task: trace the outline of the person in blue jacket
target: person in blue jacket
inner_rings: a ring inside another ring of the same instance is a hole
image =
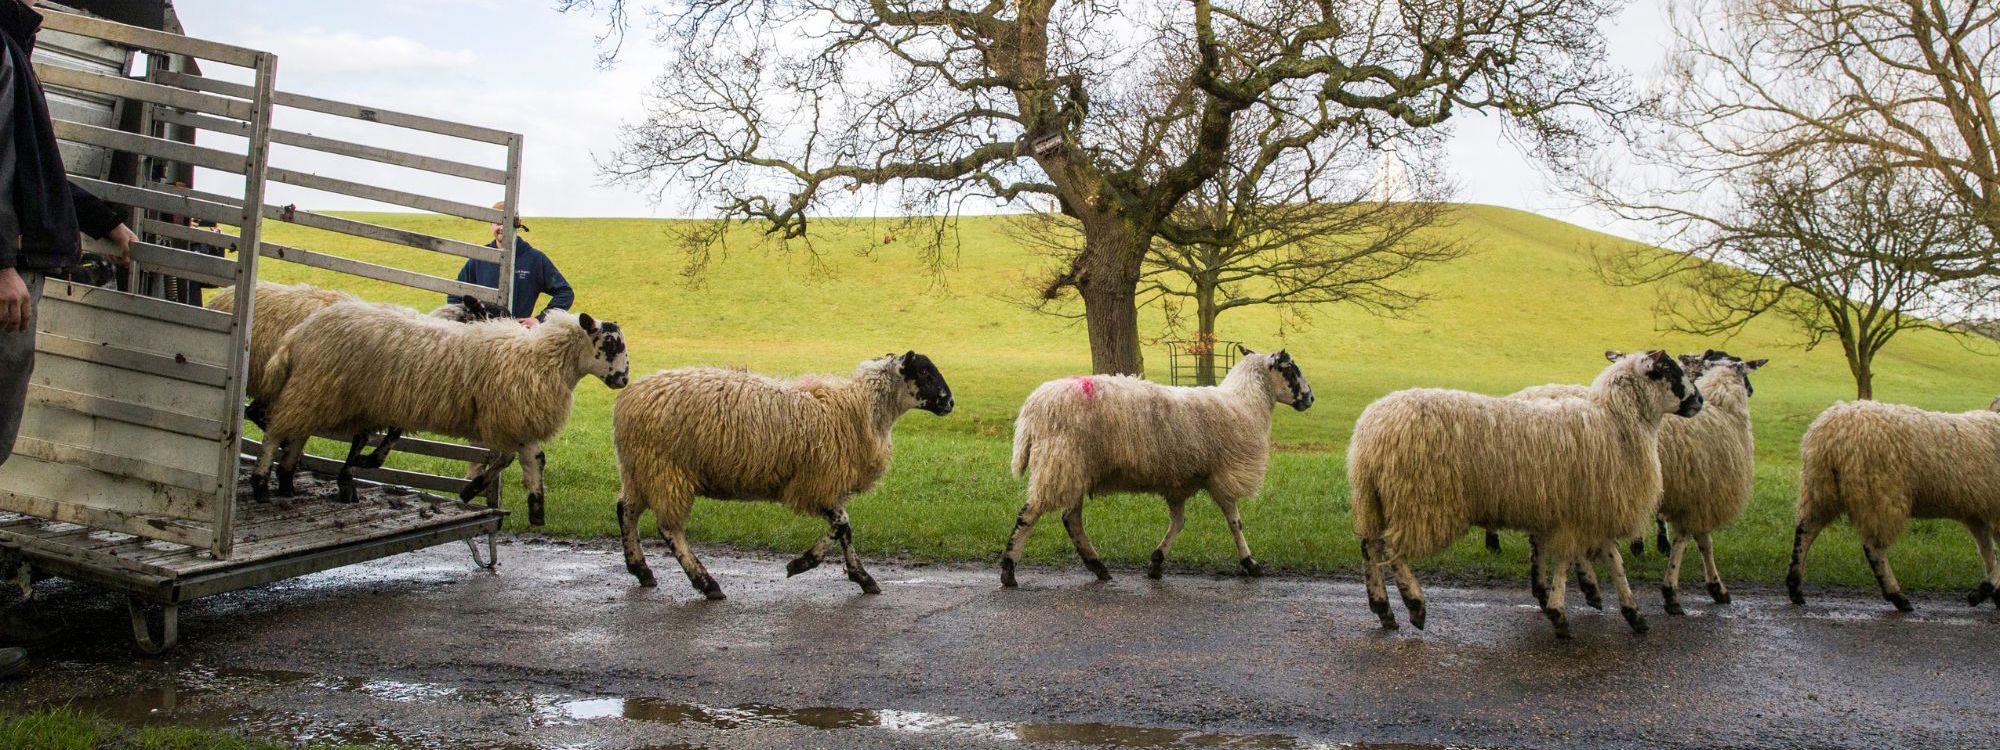
[[[566,279],[548,257],[519,236],[518,232],[528,231],[528,227],[517,219],[515,225],[517,230],[514,267],[515,275],[512,295],[511,314],[524,326],[532,328],[540,322],[534,307],[539,295],[546,294],[551,298],[543,312],[552,309],[568,310],[574,302],[574,292]],[[468,259],[457,276],[457,281],[498,288],[499,267],[497,263]],[[485,246],[497,248],[503,235],[501,223],[495,222],[490,224],[494,239]],[[447,299],[450,304],[458,304],[462,297],[451,294]],[[495,210],[504,210],[504,203],[495,203]]]

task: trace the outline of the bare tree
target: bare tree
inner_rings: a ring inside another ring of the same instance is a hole
[[[1988,242],[1942,247],[1905,259],[1942,278],[2000,276],[2000,118],[1996,118],[1995,97],[2000,94],[2000,4],[1987,0],[1673,0],[1670,15],[1675,38],[1650,127],[1631,129],[1638,164],[1660,178],[1640,185],[1616,167],[1591,172],[1587,191],[1620,214],[1644,223],[1672,225],[1693,214],[1742,169],[1761,170],[1803,153],[1860,148],[1875,155],[1849,164],[1922,172],[1924,180],[1941,188],[1939,209],[1958,212],[1978,223],[1989,235]],[[1827,185],[1843,182],[1853,174],[1820,171]]]
[[[1930,174],[1898,169],[1856,149],[1825,154],[1795,150],[1787,160],[1744,171],[1728,184],[1727,208],[1688,233],[1695,239],[1685,257],[1641,248],[1623,256],[1619,275],[1628,280],[1673,279],[1661,298],[1661,313],[1681,331],[1705,335],[1730,334],[1767,315],[1802,331],[1809,349],[1829,339],[1840,344],[1854,380],[1858,399],[1873,398],[1874,357],[1898,335],[1909,330],[1932,330],[1967,336],[1971,330],[1961,323],[2000,302],[2000,285],[1989,279],[1955,279],[1926,270],[1921,259],[1969,252],[1987,241],[1982,225],[1959,212],[1938,210],[1941,203],[1950,203],[1949,190],[1929,181]]]
[[[1136,306],[1146,256],[1157,237],[1192,244],[1209,232],[1174,220],[1184,198],[1225,168],[1239,114],[1256,106],[1279,112],[1299,126],[1295,136],[1263,145],[1270,152],[1296,151],[1360,126],[1384,133],[1431,128],[1468,109],[1500,112],[1543,156],[1560,157],[1576,151],[1578,128],[1565,113],[1576,107],[1615,109],[1623,91],[1606,67],[1597,25],[1619,4],[1614,0],[1272,0],[1153,2],[1037,0],[659,0],[647,3],[673,60],[651,93],[648,118],[631,128],[608,168],[618,179],[715,199],[720,219],[759,222],[778,239],[805,239],[810,215],[827,210],[850,191],[899,190],[906,209],[938,217],[926,248],[939,260],[949,218],[968,198],[1043,202],[1078,222],[1084,241],[1058,278],[1082,298],[1096,372],[1141,372]],[[1178,96],[1163,110],[1139,94],[1158,70],[1179,71]],[[1160,144],[1182,122],[1194,123],[1186,148],[1118,148],[1117,141]],[[623,20],[639,3],[583,0],[579,5]],[[723,237],[721,224],[692,240],[704,246]]]

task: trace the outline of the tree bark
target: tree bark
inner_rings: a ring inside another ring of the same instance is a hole
[[[1196,376],[1196,385],[1211,386],[1216,385],[1216,320],[1219,313],[1215,300],[1215,286],[1204,282],[1197,285],[1197,342],[1198,350]]]
[[[1143,359],[1139,344],[1137,292],[1142,260],[1151,237],[1142,237],[1115,222],[1102,222],[1110,226],[1093,226],[1094,222],[1086,220],[1084,224],[1086,247],[1076,262],[1079,269],[1075,284],[1083,303],[1094,373],[1144,376]]]
[[[1851,373],[1854,377],[1857,399],[1864,400],[1872,400],[1872,353],[1858,352],[1850,345],[1848,356]]]

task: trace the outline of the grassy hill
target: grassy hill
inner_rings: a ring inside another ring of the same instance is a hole
[[[636,375],[689,364],[735,364],[770,373],[846,372],[864,358],[912,348],[933,357],[954,389],[959,410],[944,419],[913,411],[897,429],[897,464],[878,489],[850,505],[858,541],[870,555],[992,560],[1023,498],[1024,484],[1006,474],[1013,409],[1042,380],[1088,371],[1089,359],[1081,323],[1031,312],[1012,301],[1027,295],[1026,277],[1049,262],[1011,238],[1005,218],[972,218],[959,226],[957,251],[942,277],[930,275],[908,238],[891,241],[892,220],[817,223],[817,255],[771,249],[743,231],[692,289],[681,282],[682,256],[666,221],[608,219],[538,219],[527,239],[551,255],[578,290],[577,309],[624,325]],[[1220,322],[1221,335],[1260,349],[1289,348],[1319,395],[1310,412],[1277,414],[1274,438],[1280,446],[1263,496],[1243,507],[1250,543],[1269,568],[1354,573],[1359,555],[1349,525],[1342,455],[1353,421],[1370,401],[1400,388],[1435,385],[1502,394],[1530,384],[1589,381],[1603,366],[1601,351],[1664,347],[1677,352],[1712,347],[1773,362],[1757,376],[1758,495],[1746,518],[1717,537],[1724,574],[1732,580],[1777,580],[1788,558],[1800,434],[1820,409],[1853,393],[1844,362],[1833,346],[1806,353],[1797,335],[1768,320],[1729,340],[1704,340],[1656,331],[1654,289],[1607,287],[1592,271],[1591,249],[1619,240],[1530,213],[1467,205],[1449,230],[1470,238],[1475,254],[1416,277],[1436,298],[1405,320],[1328,307],[1308,327],[1286,326],[1272,309],[1232,311]],[[571,427],[550,449],[550,532],[612,535],[617,479],[608,426],[612,392],[590,379],[580,386]],[[1995,362],[1942,335],[1913,332],[1894,342],[1878,361],[1877,398],[1945,410],[1978,409],[2000,391]],[[798,550],[810,545],[824,526],[769,505],[701,503],[691,529],[698,541]],[[1919,523],[1892,556],[1905,585],[1970,587],[1979,567],[1969,537],[1955,524]],[[1164,530],[1166,513],[1155,498],[1111,498],[1088,506],[1092,537],[1108,560],[1143,561]],[[294,226],[272,226],[272,240],[452,276],[453,259],[333,238]],[[1198,501],[1174,556],[1184,566],[1231,570],[1234,560],[1219,514]],[[1853,537],[1841,528],[1822,538],[1810,579],[1872,585]],[[1514,539],[1506,556],[1489,557],[1470,539],[1429,566],[1475,576],[1521,576],[1526,545]],[[374,298],[429,307],[438,301],[394,286],[364,284],[283,262],[267,262],[264,278],[336,284]],[[470,239],[486,235],[484,224],[406,215],[370,215],[372,221]],[[1162,316],[1150,309],[1141,321],[1149,371],[1162,378],[1167,364]],[[1060,526],[1052,520],[1033,537],[1031,560],[1073,562]],[[1649,556],[1634,575],[1655,576],[1658,556]]]

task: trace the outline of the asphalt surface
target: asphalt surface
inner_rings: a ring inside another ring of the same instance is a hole
[[[871,564],[886,593],[865,597],[831,564],[788,581],[782,557],[709,553],[704,559],[731,598],[704,602],[657,545],[648,550],[662,587],[637,589],[613,543],[505,542],[499,576],[475,570],[459,544],[196,602],[182,609],[182,646],[160,658],[132,651],[122,599],[60,581],[41,584],[38,615],[62,629],[28,676],[0,683],[0,707],[70,705],[129,721],[220,727],[265,736],[441,748],[1117,747],[1968,748],[2000,744],[2000,613],[1943,593],[1921,596],[1909,616],[1854,590],[1793,608],[1778,589],[1736,586],[1733,606],[1710,606],[1698,587],[1684,593],[1690,616],[1664,616],[1654,586],[1640,586],[1652,632],[1635,637],[1615,611],[1596,613],[1572,594],[1573,641],[1558,641],[1526,591],[1431,587],[1429,630],[1379,631],[1356,581],[1173,575],[1157,583],[1131,568],[1100,584],[1079,568],[1023,569],[1021,590],[1001,590],[990,567]]]

